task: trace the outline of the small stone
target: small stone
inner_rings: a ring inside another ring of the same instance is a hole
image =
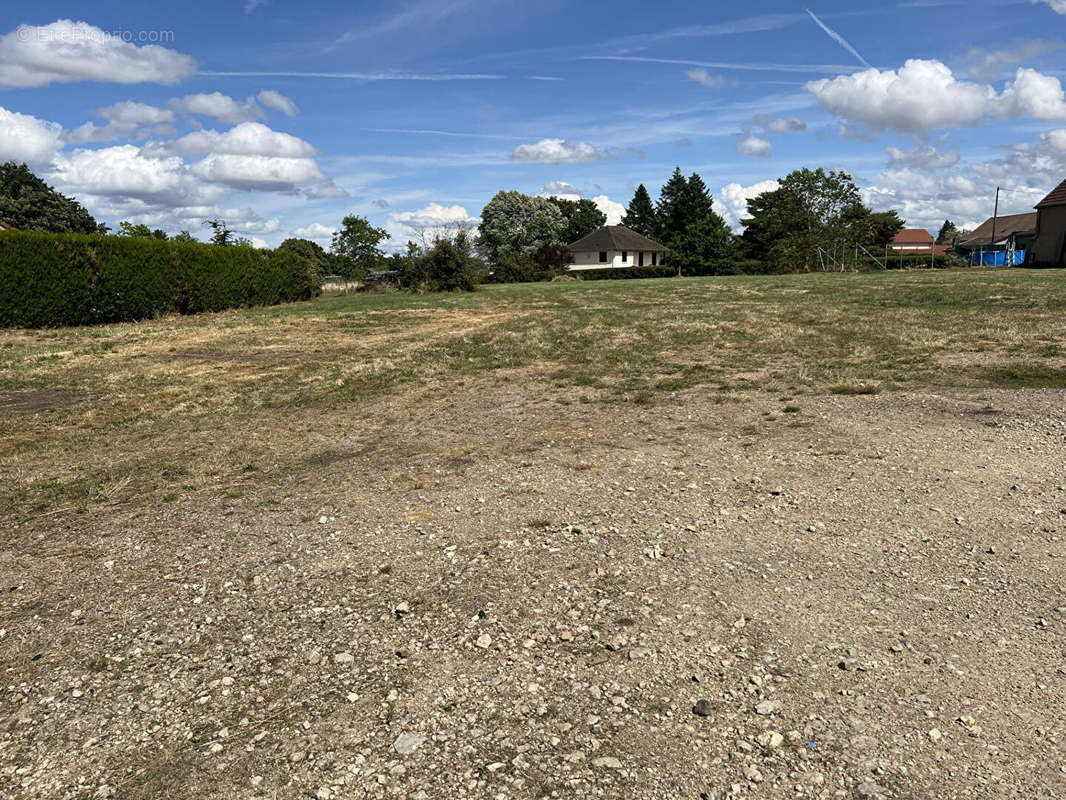
[[[650,650],[646,648],[638,647],[630,650],[628,654],[629,660],[634,661],[645,657],[650,654]]]
[[[486,649],[490,647],[492,643],[492,639],[490,635],[486,634],[481,634],[477,639],[475,643],[477,647],[482,649]]]
[[[775,750],[781,748],[784,743],[784,736],[779,733],[771,731],[765,731],[757,737],[757,742],[766,750]]]
[[[332,795],[328,787],[320,787],[316,792],[315,796],[316,800],[330,800]]]
[[[763,716],[768,716],[774,714],[779,710],[781,705],[779,701],[771,700],[764,700],[755,706],[756,713]]]
[[[404,733],[399,735],[393,744],[392,749],[398,754],[402,756],[412,755],[426,740],[426,737],[420,734]]]
[[[328,523],[328,517],[324,515],[323,515],[318,518],[318,523],[323,525]]]
[[[394,612],[397,616],[399,616],[410,613],[410,605],[406,602],[402,602],[395,607]]]
[[[216,754],[221,753],[224,749],[223,745],[219,743],[213,743],[209,748],[209,752],[212,754]]]
[[[592,765],[597,768],[618,769],[622,769],[622,764],[617,757],[600,757],[592,760]]]
[[[341,665],[347,665],[353,663],[355,659],[351,653],[345,652],[334,654],[333,659],[334,663]]]
[[[563,630],[559,635],[560,640],[566,642],[571,642],[575,639],[573,632],[568,630]]]
[[[251,777],[250,782],[253,787],[257,787],[261,785],[263,781],[263,777],[258,775]]]
[[[937,743],[943,738],[943,735],[938,729],[934,728],[928,732],[928,736],[932,742]]]
[[[880,785],[873,781],[865,781],[857,787],[858,794],[863,797],[876,798],[883,794],[884,790]]]
[[[698,716],[703,717],[711,717],[713,710],[711,703],[706,699],[699,699],[693,707],[693,713]]]

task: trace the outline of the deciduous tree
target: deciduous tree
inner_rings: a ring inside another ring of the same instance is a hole
[[[366,218],[348,214],[342,221],[341,229],[333,234],[331,251],[336,256],[334,269],[343,277],[359,279],[365,277],[366,273],[379,267],[385,255],[379,247],[381,242],[392,237],[383,229],[372,226]]]
[[[546,198],[529,196],[516,191],[501,191],[495,195],[483,209],[479,228],[480,238],[479,246],[487,259],[493,264],[498,264],[503,257],[517,254],[531,256],[545,244],[560,243],[567,227],[567,221],[557,205]]]

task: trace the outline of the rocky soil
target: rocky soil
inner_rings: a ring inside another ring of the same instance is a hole
[[[7,527],[0,548],[0,793],[5,798],[692,798],[1066,798],[1066,395],[1061,390],[753,399],[724,405],[692,391],[651,406],[561,404],[503,379],[391,405],[389,421],[364,409],[307,436],[300,469],[266,474],[244,497],[187,496],[174,501],[57,513]]]

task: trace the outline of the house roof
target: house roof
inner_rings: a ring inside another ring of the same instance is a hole
[[[624,250],[629,251],[666,252],[668,248],[624,226],[604,226],[568,246],[572,252],[608,251],[615,251]]]
[[[934,242],[934,238],[927,229],[903,229],[898,232],[893,240],[893,244],[911,244],[932,245]]]
[[[11,231],[17,230],[15,227],[7,223],[0,219],[0,229],[7,230],[13,230]]]
[[[972,246],[990,245],[1006,241],[1011,235],[1035,233],[1037,218],[1036,213],[999,216],[995,221],[995,230],[996,242],[992,242],[993,217],[987,220],[964,239],[960,240],[959,245]]]
[[[1066,179],[1046,197],[1042,201],[1035,206],[1039,209],[1045,207],[1066,205]]]

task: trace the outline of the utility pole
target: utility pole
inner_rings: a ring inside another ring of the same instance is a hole
[[[996,230],[998,219],[998,209],[1000,193],[1000,187],[997,186],[993,220],[990,245],[993,253],[993,266],[996,266],[997,259],[995,250]]]

